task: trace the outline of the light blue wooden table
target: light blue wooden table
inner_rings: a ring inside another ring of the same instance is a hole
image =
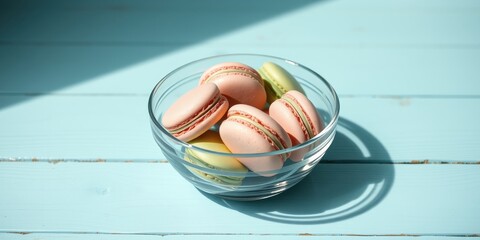
[[[313,238],[328,239],[463,239],[480,238],[480,0],[410,0],[398,1],[364,0],[241,1],[102,1],[12,1],[0,3],[0,239],[309,239]],[[304,181],[279,196],[259,202],[226,201],[202,194],[175,172],[156,145],[151,135],[147,107],[149,93],[158,80],[171,70],[189,61],[213,55],[239,52],[258,53],[279,56],[301,62],[317,71],[335,87],[340,97],[341,111],[337,137],[324,159]]]

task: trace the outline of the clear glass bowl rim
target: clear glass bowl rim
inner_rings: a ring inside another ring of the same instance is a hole
[[[180,66],[170,72],[161,79],[155,86],[151,92],[148,103],[148,108],[150,119],[154,124],[156,128],[160,130],[164,135],[168,136],[169,140],[186,148],[207,153],[212,154],[237,158],[241,158],[258,157],[276,155],[295,151],[311,144],[328,133],[334,128],[339,117],[340,105],[337,93],[331,84],[327,81],[319,74],[311,69],[297,62],[279,57],[261,54],[241,53],[237,53],[233,54],[226,54],[216,55],[195,60]],[[158,90],[166,80],[177,72],[189,66],[203,61],[225,57],[236,57],[234,56],[257,57],[276,59],[278,61],[282,61],[301,68],[309,72],[319,79],[326,86],[333,98],[333,111],[332,118],[322,131],[314,137],[300,144],[285,149],[268,152],[258,153],[229,153],[213,151],[208,149],[197,147],[186,142],[182,141],[171,135],[169,131],[163,127],[159,121],[158,122],[153,111],[153,97],[157,94]]]

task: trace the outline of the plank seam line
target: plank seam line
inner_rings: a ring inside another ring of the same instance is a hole
[[[191,42],[185,42],[163,41],[67,41],[22,41],[18,40],[14,41],[4,40],[0,40],[0,46],[36,46],[59,47],[68,47],[83,46],[88,47],[92,46],[111,47],[148,47],[158,47],[183,46],[191,44]],[[476,48],[474,45],[466,47],[471,47]]]
[[[428,233],[424,234],[402,233],[361,234],[351,233],[205,233],[197,232],[199,233],[169,232],[116,232],[94,231],[5,231],[0,231],[0,233],[8,234],[17,234],[21,235],[36,234],[65,234],[86,235],[90,234],[95,235],[108,235],[141,236],[212,236],[333,236],[366,237],[463,237],[467,238],[476,237],[480,237],[480,233],[459,234],[453,233]]]
[[[434,164],[439,165],[476,165],[480,164],[480,161],[459,161],[437,160],[427,160],[429,159],[421,160],[399,161],[374,160],[356,160],[352,159],[332,160],[323,159],[319,162],[325,164],[361,164],[365,163],[372,164],[385,164],[408,165],[419,165],[417,164],[432,165]]]
[[[145,97],[150,95],[150,93],[66,93],[46,92],[0,92],[0,96],[22,96],[29,97],[48,96],[77,97],[77,96],[98,97]]]
[[[115,47],[160,47],[183,46],[194,44],[194,42],[185,41],[181,42],[175,41],[163,41],[159,40],[151,41],[130,41],[126,40],[122,41],[108,40],[86,40],[82,41],[68,40],[45,41],[37,40],[0,40],[0,46],[35,46],[58,47],[81,46],[90,47],[88,46]],[[394,43],[390,44],[386,43],[363,43],[359,44],[351,43],[326,43],[305,43],[301,45],[304,47],[309,47],[313,46],[318,47],[323,47],[344,49],[359,48],[382,49],[388,48],[397,49],[476,49],[480,48],[480,44],[470,43],[455,43],[451,44],[433,43],[421,44],[423,43]],[[248,46],[252,45],[263,46],[272,46],[272,43],[267,44],[257,43],[226,42],[222,42],[222,44],[227,46],[234,45]],[[296,43],[278,43],[273,43],[274,47],[296,46]]]
[[[341,98],[358,98],[391,99],[457,99],[475,99],[480,98],[480,94],[468,94],[464,95],[458,94],[407,94],[403,95],[395,94],[385,94],[381,95],[377,94],[339,94],[338,96]],[[24,96],[28,97],[47,96],[56,96],[67,97],[71,96],[75,97],[79,96],[94,97],[145,97],[150,95],[150,93],[88,93],[72,93],[50,92],[0,92],[0,96]]]
[[[404,99],[408,98],[413,99],[437,99],[441,98],[456,99],[471,99],[480,98],[480,94],[467,94],[463,95],[459,94],[406,94],[402,95],[396,94],[339,94],[340,99],[341,98],[368,98],[391,99]]]
[[[104,159],[100,158],[94,159],[62,159],[50,158],[52,159],[44,158],[0,158],[0,163],[48,163],[52,164],[65,163],[169,163],[169,161],[165,159]],[[457,161],[435,160],[422,160],[400,161],[372,160],[362,160],[348,159],[334,160],[322,159],[319,164],[377,164],[392,165],[390,164],[399,165],[480,165],[480,161]]]
[[[160,159],[154,160],[156,159],[104,159],[100,158],[94,159],[57,159],[53,158],[49,159],[35,158],[0,158],[0,163],[5,162],[11,162],[26,163],[30,162],[34,163],[38,162],[39,163],[49,163],[53,164],[64,163],[168,163],[168,160]]]

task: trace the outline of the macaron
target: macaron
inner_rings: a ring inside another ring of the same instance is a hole
[[[220,137],[224,143],[232,153],[238,153],[242,154],[249,153],[262,153],[285,149],[292,146],[291,141],[286,131],[270,116],[261,110],[251,106],[243,104],[238,104],[233,106],[228,110],[227,117],[221,124],[219,129]],[[272,176],[276,174],[266,171],[274,171],[281,168],[288,157],[288,153],[254,157],[237,158],[242,164],[252,171],[263,176]]]
[[[226,96],[231,107],[236,104],[245,104],[253,106],[260,109],[264,107],[266,102],[266,93],[263,84],[263,80],[257,71],[253,68],[245,64],[234,62],[227,62],[214,65],[205,71],[200,78],[199,84],[203,84],[211,82],[217,85],[222,95]]]
[[[208,83],[196,87],[187,92],[174,102],[164,113],[162,117],[162,124],[172,135],[180,140],[187,142],[199,136],[208,130],[224,116],[229,106],[227,99],[221,95],[217,86],[212,83]]]
[[[259,69],[258,71],[263,79],[266,92],[267,96],[267,102],[271,103],[277,99],[281,98],[281,96],[290,90],[296,90],[300,92],[304,93],[302,88],[298,81],[286,70],[277,64],[270,62],[265,62]]]
[[[294,146],[304,142],[312,138],[321,132],[324,128],[323,123],[315,107],[309,99],[302,93],[296,90],[292,90],[285,93],[283,96],[272,103],[269,108],[269,114],[274,119],[284,128],[291,138],[292,144]],[[311,149],[304,148],[294,152],[290,158],[294,161],[300,161],[303,157],[303,155]]]
[[[226,173],[226,175],[212,174],[196,169],[188,168],[195,174],[207,180],[224,185],[238,186],[241,185],[244,178],[242,175],[247,173],[248,169],[244,166],[235,158],[227,156],[218,155],[190,148],[185,151],[185,160],[199,166],[211,169],[219,170],[237,173],[237,174]],[[223,143],[218,132],[208,130],[207,132],[189,142],[193,146],[213,151],[225,153],[231,153],[227,147]]]

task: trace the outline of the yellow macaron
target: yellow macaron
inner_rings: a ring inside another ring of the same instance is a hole
[[[243,179],[242,175],[248,172],[247,168],[235,158],[227,156],[210,153],[205,151],[197,150],[191,148],[186,150],[184,159],[198,166],[212,169],[226,171],[225,175],[212,174],[190,168],[191,171],[205,179],[226,185],[231,185],[236,186],[241,185]],[[218,133],[214,131],[210,130],[188,143],[196,147],[212,151],[224,153],[231,153],[222,141]]]

